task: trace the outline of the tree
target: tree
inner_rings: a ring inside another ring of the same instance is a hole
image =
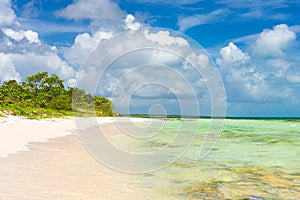
[[[33,93],[37,98],[38,95],[38,91],[42,86],[42,82],[43,84],[44,79],[48,77],[48,73],[46,72],[41,72],[36,74],[35,74],[31,76],[28,76],[26,79],[28,85]]]
[[[90,94],[85,94],[84,97],[84,101],[88,103],[89,104],[93,104],[94,102],[94,96]]]
[[[15,104],[19,105],[22,101],[23,100],[23,96],[22,87],[18,84],[16,80],[10,80],[4,82],[1,88],[1,100],[2,104],[6,106],[10,105]]]
[[[96,115],[105,116],[111,116],[113,115],[112,102],[108,99],[104,97],[101,97],[95,96],[94,100]]]
[[[27,77],[25,82],[19,83],[14,80],[5,81],[2,85],[0,81],[0,111],[2,107],[22,108],[26,109],[30,111],[29,113],[36,108],[44,112],[48,109],[58,111],[72,111],[72,104],[75,105],[76,112],[89,113],[94,107],[97,115],[104,116],[111,116],[113,113],[112,107],[112,103],[109,99],[102,97],[94,96],[90,94],[86,94],[83,89],[76,88],[71,87],[66,90],[63,83],[64,81],[60,79],[57,75],[53,74],[49,77],[47,72],[41,72]]]
[[[65,91],[63,83],[63,80],[60,80],[58,76],[54,74],[49,77],[46,77],[42,80],[40,89],[38,92],[39,99],[41,99],[45,100],[48,104],[52,102],[52,101],[56,101],[56,98],[59,97],[64,94]]]

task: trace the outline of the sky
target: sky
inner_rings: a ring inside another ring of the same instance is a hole
[[[300,0],[218,0],[212,1],[206,0],[47,0],[0,0],[0,78],[1,82],[11,79],[23,81],[26,76],[43,71],[59,75],[69,87],[76,83],[87,91],[112,98],[116,111],[123,113],[144,113],[193,114],[210,115],[214,113],[234,117],[300,117],[300,48],[299,44],[300,24]],[[113,61],[103,72],[102,63]],[[153,49],[132,50],[149,46]],[[201,74],[191,66],[199,66]]]

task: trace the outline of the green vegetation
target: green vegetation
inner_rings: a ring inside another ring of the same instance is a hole
[[[90,94],[86,94],[84,90],[74,87],[65,88],[62,80],[57,75],[53,74],[50,77],[47,72],[41,72],[27,77],[25,82],[19,83],[15,80],[11,80],[0,83],[0,116],[10,114],[23,116],[31,118],[59,117],[75,115],[78,116],[90,116],[94,115],[99,116],[113,116],[112,102],[108,99],[104,97],[94,96]]]

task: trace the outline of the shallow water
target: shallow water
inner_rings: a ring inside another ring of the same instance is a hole
[[[191,133],[194,133],[196,126],[196,136],[192,144],[186,152],[177,161],[162,169],[140,175],[142,180],[139,184],[146,190],[150,190],[154,199],[300,199],[300,120],[225,120],[225,125],[216,145],[207,157],[199,159],[199,152],[204,138],[208,129],[210,120],[206,119],[199,120],[167,120],[158,134],[146,140],[139,140],[139,142],[133,142],[133,139],[126,139],[125,137],[115,138],[115,142],[124,147],[130,148],[132,152],[148,152],[157,151],[172,142],[181,126],[186,137],[191,137]],[[166,159],[168,155],[164,153],[157,158],[158,162]],[[175,150],[181,146],[170,146]]]

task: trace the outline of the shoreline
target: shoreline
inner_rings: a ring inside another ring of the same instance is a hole
[[[5,117],[0,117],[0,158],[6,157],[13,154],[25,151],[29,151],[28,145],[32,142],[46,142],[51,139],[63,137],[71,134],[76,131],[75,121],[74,117],[62,118],[31,119],[21,117],[17,116],[9,116]],[[114,123],[114,117],[96,117],[97,122],[99,125],[103,124]],[[135,123],[137,123],[149,121],[149,119],[139,118],[129,118]],[[122,119],[128,119],[127,117]]]
[[[29,151],[29,144],[33,142],[39,142],[44,143],[51,139],[63,137],[71,134],[74,130],[73,124],[73,120],[69,118],[64,119],[58,118],[51,118],[38,120],[34,119],[29,119],[16,116],[9,116],[7,117],[0,117],[0,141],[1,146],[0,153],[0,158],[4,158],[10,155],[15,154],[26,151]]]
[[[196,155],[202,142],[201,138],[195,142],[187,154],[167,168],[151,173],[137,175],[120,172],[108,167],[95,159],[86,149],[82,142],[79,134],[69,131],[68,135],[49,139],[43,142],[30,142],[26,146],[28,150],[15,153],[0,159],[0,199],[39,199],[43,200],[62,199],[66,200],[81,199],[178,199],[197,199],[197,197],[210,197],[215,199],[270,198],[277,197],[282,198],[299,199],[299,169],[297,165],[300,159],[296,156],[299,152],[298,146],[299,142],[297,134],[299,124],[292,121],[286,121],[279,124],[273,121],[263,123],[254,120],[252,124],[247,121],[229,120],[223,134],[220,138],[216,147],[205,160],[197,160]],[[10,131],[19,130],[18,136],[23,137],[32,130],[41,135],[48,135],[42,130],[69,130],[75,126],[72,119],[42,120],[32,120],[20,119],[18,124],[15,119],[8,122],[0,123],[0,131],[5,123]],[[105,136],[115,145],[127,150],[139,150],[132,142],[121,137],[122,131],[117,123],[112,123],[114,118],[98,118],[97,121],[92,118],[93,126],[98,122]],[[148,142],[141,150],[146,150],[154,145],[163,146],[165,139],[159,136],[158,140]],[[124,118],[118,118],[117,122],[124,123],[124,130],[130,128],[126,122],[132,122],[132,119]],[[142,128],[150,124],[143,119],[138,119],[136,125]],[[169,131],[165,132],[170,137],[177,126],[169,126]],[[201,127],[205,128],[210,122],[205,119]],[[22,123],[34,125],[29,127],[30,130],[23,130],[26,126]],[[97,137],[91,137],[91,142],[95,141],[99,146]],[[48,127],[38,128],[47,123]],[[70,126],[64,126],[67,121]],[[175,123],[171,120],[169,125]],[[60,129],[54,127],[55,123]],[[0,144],[5,142],[1,139]]]

